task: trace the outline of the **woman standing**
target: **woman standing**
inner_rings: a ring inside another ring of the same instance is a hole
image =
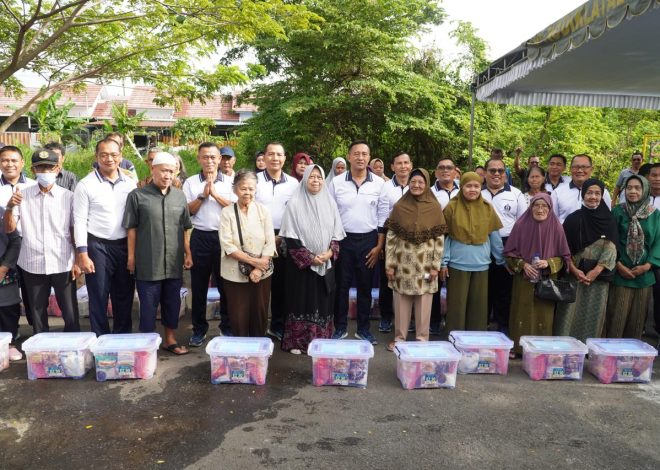
[[[369,163],[369,167],[374,174],[380,177],[385,181],[389,181],[390,179],[385,173],[385,166],[383,160],[379,158],[373,158]]]
[[[519,338],[523,335],[551,335],[552,331],[555,302],[535,298],[534,285],[543,276],[555,277],[560,270],[570,262],[570,252],[562,226],[552,210],[552,201],[547,193],[539,193],[531,199],[531,205],[523,215],[517,220],[507,241],[504,251],[509,269],[515,273],[513,282],[509,329],[511,339],[518,345],[513,350],[520,354]]]
[[[266,331],[272,269],[271,258],[275,252],[275,239],[271,216],[267,208],[254,200],[257,181],[255,173],[248,170],[241,170],[236,173],[233,184],[234,193],[238,196],[238,201],[222,210],[219,233],[221,249],[221,275],[225,282],[225,289],[232,332],[236,336],[264,336]]]
[[[617,224],[619,237],[618,250],[619,259],[616,264],[616,271],[608,300],[606,334],[610,338],[641,338],[646,315],[651,287],[655,282],[655,277],[651,269],[660,266],[660,214],[651,203],[649,199],[649,184],[645,177],[633,175],[624,182],[625,194],[625,201],[613,209],[612,214]]]
[[[527,182],[526,186],[527,190],[523,194],[528,207],[529,207],[531,198],[540,193],[548,193],[545,189],[545,179],[546,173],[544,169],[538,166],[531,166],[527,171]]]
[[[265,155],[264,151],[260,150],[260,151],[256,152],[255,157],[255,170],[254,170],[257,174],[265,170],[266,168],[266,164],[264,159],[264,155]]]
[[[290,174],[300,182],[301,181],[306,167],[312,164],[313,162],[310,156],[305,153],[299,152],[294,155],[292,162],[292,168]]]
[[[488,312],[488,271],[491,261],[491,254],[495,259],[497,264],[501,265],[505,263],[502,253],[502,241],[498,231],[503,225],[491,204],[484,200],[481,195],[482,178],[475,172],[467,172],[461,177],[459,194],[451,200],[443,212],[448,228],[448,235],[446,239],[440,273],[440,279],[447,282],[447,316],[446,323],[447,331],[458,330],[466,330],[486,331]]]
[[[395,317],[395,339],[386,348],[392,352],[395,342],[406,340],[413,308],[415,313],[416,337],[418,341],[428,341],[433,294],[438,290],[438,271],[443,252],[444,236],[446,225],[440,205],[430,189],[430,177],[425,169],[416,169],[411,172],[408,191],[394,206],[391,214],[386,222],[387,231],[386,246],[386,274],[389,286],[393,291],[393,302]]]
[[[342,174],[346,171],[346,160],[342,157],[338,157],[333,160],[331,171],[327,174],[326,183],[329,184],[335,176]]]
[[[293,286],[286,291],[287,314],[281,348],[294,354],[306,353],[309,343],[316,338],[330,338],[332,334],[332,326],[335,289],[334,264],[339,252],[339,241],[344,238],[345,234],[336,204],[325,186],[325,176],[321,167],[314,164],[306,168],[297,191],[288,202],[283,218],[279,236],[283,237],[287,248],[286,269],[287,283]]]
[[[604,327],[609,287],[616,263],[618,236],[617,226],[614,218],[602,198],[604,191],[604,183],[596,179],[588,179],[582,186],[583,207],[568,216],[564,222],[563,227],[572,256],[569,269],[573,279],[578,280],[575,303],[559,303],[556,308],[553,331],[555,336],[572,336],[584,342],[588,338],[600,338]]]

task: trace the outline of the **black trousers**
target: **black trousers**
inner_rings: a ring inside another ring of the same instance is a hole
[[[388,285],[388,280],[386,274],[386,259],[382,258],[379,263],[380,280],[379,289],[379,307],[381,319],[387,321],[392,322],[394,317],[393,302],[393,294],[392,290]]]
[[[348,316],[348,297],[351,281],[354,275],[357,285],[357,332],[368,332],[370,327],[369,319],[371,307],[371,289],[374,269],[366,267],[366,255],[377,245],[377,232],[375,231],[363,234],[347,233],[347,237],[340,241],[340,252],[337,265],[337,294],[335,307],[334,322],[335,330],[347,330]]]
[[[273,258],[274,270],[271,279],[271,285],[270,306],[271,310],[270,331],[283,333],[286,316],[286,260],[282,257]]]
[[[50,275],[34,274],[21,269],[21,275],[25,282],[25,288],[33,324],[33,330],[35,334],[49,331],[47,309],[51,288],[54,289],[57,302],[62,314],[65,325],[64,332],[76,332],[80,331],[78,306],[76,294],[76,282],[72,280],[70,271]]]
[[[20,308],[20,303],[17,304],[0,307],[0,331],[4,332],[8,332],[12,334],[11,344],[15,341],[17,334],[21,311]]]
[[[505,333],[508,332],[513,276],[508,272],[504,266],[497,265],[493,262],[490,266],[488,276],[488,311],[492,313],[492,317],[499,325],[499,330]]]
[[[113,324],[112,333],[132,333],[132,309],[134,297],[135,283],[134,277],[127,269],[127,239],[117,240],[102,240],[88,233],[88,255],[95,265],[95,273],[89,273],[85,276],[89,299],[89,312],[91,329],[97,336],[110,333],[109,321],[107,316],[108,296],[112,303]]]
[[[202,335],[207,333],[209,326],[206,316],[206,311],[209,281],[212,275],[221,297],[220,312],[222,329],[230,329],[230,322],[228,313],[227,300],[225,293],[223,280],[220,275],[220,245],[218,231],[205,231],[194,229],[191,235],[190,243],[193,260],[193,266],[191,270],[192,316],[193,334]]]
[[[656,332],[660,335],[660,268],[656,268],[654,271],[656,282],[653,287],[654,313],[655,328]]]

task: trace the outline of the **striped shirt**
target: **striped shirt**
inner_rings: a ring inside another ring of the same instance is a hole
[[[74,251],[71,230],[73,223],[73,202],[74,196],[72,192],[56,185],[52,186],[49,192],[41,192],[39,185],[34,185],[22,191],[23,198],[19,208],[19,219],[22,225],[23,239],[18,264],[23,270],[35,274],[50,275],[70,271],[74,261]]]
[[[112,240],[126,238],[127,234],[122,225],[127,196],[137,185],[133,179],[126,177],[121,173],[114,183],[110,181],[95,170],[89,174],[78,183],[74,196],[75,241],[79,252],[87,252],[87,233],[91,234],[98,238]]]
[[[73,192],[78,182],[78,180],[75,174],[67,170],[62,169],[57,175],[56,184],[61,187]]]

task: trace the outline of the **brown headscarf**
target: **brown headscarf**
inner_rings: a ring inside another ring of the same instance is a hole
[[[402,239],[414,244],[420,244],[444,234],[446,230],[446,225],[441,207],[431,190],[429,173],[424,169],[416,169],[411,172],[410,177],[417,176],[422,176],[426,183],[426,188],[420,196],[414,196],[409,189],[394,206],[392,212],[385,224],[386,228]]]
[[[476,173],[467,171],[461,178],[460,183],[461,189],[456,197],[452,198],[444,210],[444,214],[448,227],[448,233],[451,238],[465,244],[472,245],[481,245],[487,241],[490,233],[501,228],[502,224],[492,205],[483,199],[480,193],[475,201],[469,201],[464,197],[462,189],[465,184],[475,181],[481,184],[483,179]]]

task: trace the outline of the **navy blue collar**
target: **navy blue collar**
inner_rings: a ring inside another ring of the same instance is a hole
[[[569,183],[569,188],[572,189],[577,189],[581,190],[581,188],[577,187],[574,183],[572,179],[571,180]]]
[[[5,175],[1,175],[0,178],[1,185],[9,185],[14,186],[3,176]],[[26,183],[26,179],[25,175],[21,172],[17,183]]]
[[[99,182],[107,182],[113,185],[124,181],[124,179],[121,171],[118,168],[118,177],[114,182],[105,177],[105,176],[101,175],[97,168],[94,171],[96,175]]]
[[[373,181],[372,174],[372,172],[371,171],[367,171],[367,175],[365,181],[366,183],[367,181],[369,182]],[[346,181],[353,181],[352,174],[350,170],[346,172],[347,176],[346,177]]]
[[[440,184],[439,180],[436,180],[435,185],[436,191],[438,191],[438,192],[443,190],[449,193],[454,192],[452,191],[457,190],[460,188],[459,187],[456,182],[456,180],[452,180],[453,185],[451,190],[447,190],[443,188]]]
[[[511,190],[511,186],[506,182],[505,182],[503,187],[494,194],[492,192],[487,186],[486,183],[484,183],[482,189],[486,189],[494,196],[503,192],[508,191],[510,192]]]
[[[287,181],[287,177],[285,173],[281,171],[281,177],[279,181],[271,177],[267,170],[265,170],[261,173],[263,173],[265,180],[269,182],[273,182],[274,185],[283,183]]]
[[[223,172],[218,171],[214,182],[223,182],[224,180],[224,175],[221,173]],[[200,171],[199,175],[200,181],[200,182],[204,182],[206,181],[203,171]]]

